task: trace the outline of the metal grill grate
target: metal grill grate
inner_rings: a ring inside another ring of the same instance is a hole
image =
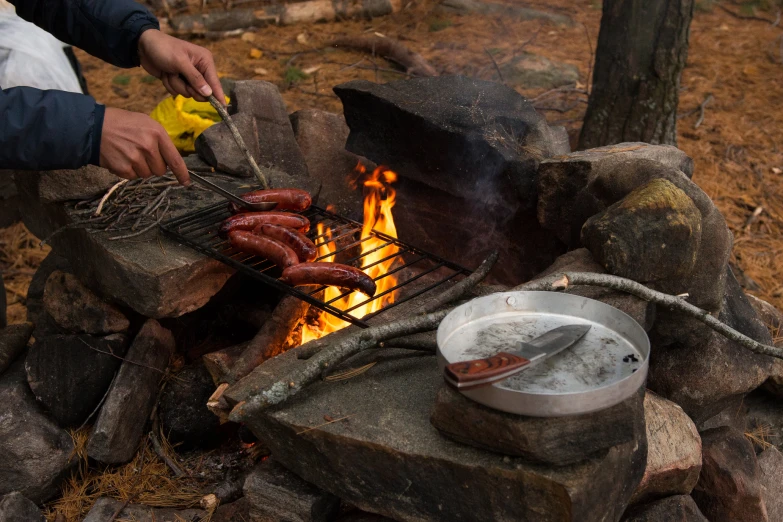
[[[227,240],[218,236],[218,230],[222,222],[231,215],[227,203],[220,203],[162,223],[161,228],[164,233],[206,255],[218,260],[279,290],[295,296],[343,320],[362,327],[368,327],[367,320],[402,303],[414,298],[460,276],[470,275],[470,270],[386,235],[373,231],[372,235],[382,241],[381,245],[367,252],[361,253],[361,245],[370,238],[361,238],[362,224],[313,206],[300,214],[310,218],[311,226],[308,236],[320,250],[324,244],[331,248],[329,254],[319,257],[317,261],[334,256],[349,256],[339,262],[365,269],[380,263],[393,260],[392,269],[375,279],[376,282],[395,273],[400,280],[392,287],[370,298],[366,296],[356,305],[343,311],[333,304],[352,292],[346,292],[326,302],[319,298],[326,287],[321,287],[314,290],[305,286],[306,292],[279,281],[280,272],[272,262],[234,249]],[[360,318],[354,317],[351,312],[368,303],[382,298],[396,291],[394,303],[384,303],[377,311]],[[365,257],[390,245],[398,246],[398,252],[365,266],[361,266]],[[410,285],[428,275],[435,280],[422,285]],[[324,227],[324,232],[318,233],[318,223]]]

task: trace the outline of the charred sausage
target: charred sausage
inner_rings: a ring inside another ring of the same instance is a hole
[[[300,262],[311,262],[315,260],[317,256],[317,250],[313,242],[300,232],[294,229],[271,224],[263,224],[252,231],[256,234],[262,234],[284,243],[296,252]]]
[[[291,213],[274,211],[272,212],[252,212],[234,215],[224,221],[219,231],[220,237],[225,237],[231,232],[237,230],[244,230],[251,231],[263,224],[273,224],[292,228],[304,232],[308,232],[310,224],[309,219],[303,216]]]
[[[256,235],[251,232],[240,230],[236,230],[229,233],[229,238],[233,247],[243,252],[262,257],[271,261],[284,270],[295,265],[299,262],[297,255],[290,247],[270,237]]]
[[[290,188],[291,189],[270,189],[253,191],[242,195],[241,198],[250,203],[274,202],[278,203],[274,210],[284,210],[303,211],[310,207],[312,200],[310,194],[302,190]],[[231,208],[234,213],[242,212],[238,205],[231,203]]]
[[[343,264],[323,262],[315,262],[313,263],[302,263],[285,269],[280,280],[293,286],[309,285],[314,284],[339,287],[351,290],[358,290],[371,297],[375,296],[376,284],[372,279],[359,269]]]

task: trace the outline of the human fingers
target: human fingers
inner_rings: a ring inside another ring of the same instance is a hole
[[[184,186],[189,186],[191,181],[184,161],[168,135],[164,133],[158,138],[158,150],[164,161],[180,183]]]

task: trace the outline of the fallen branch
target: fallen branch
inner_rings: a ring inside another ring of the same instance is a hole
[[[246,145],[238,129],[232,120],[225,107],[213,95],[209,95],[209,103],[214,107],[228,127],[238,146],[249,163],[256,177],[261,184],[263,189],[269,188],[269,184]]]
[[[280,354],[283,350],[284,344],[296,326],[303,318],[309,308],[307,303],[293,296],[286,296],[279,303],[270,317],[234,364],[229,373],[224,376],[225,382],[233,383],[250,373],[253,369],[266,360]]]
[[[721,9],[732,16],[738,19],[745,20],[752,20],[765,22],[770,24],[774,26],[779,20],[771,20],[766,18],[753,15],[744,15],[737,13],[726,7],[720,3],[715,4]]]
[[[653,290],[633,280],[607,274],[603,274],[572,272],[567,272],[550,276],[515,287],[513,290],[542,291],[564,290],[570,286],[581,285],[598,286],[627,293],[649,302],[666,307],[671,310],[681,312],[702,322],[725,337],[756,353],[783,359],[783,349],[760,343],[740,333],[717,319],[705,311],[689,303],[685,299]]]
[[[695,123],[693,128],[696,129],[703,123],[705,116],[705,109],[707,104],[713,99],[713,95],[709,94],[705,99],[699,106],[698,111],[699,109],[699,117]]]
[[[436,333],[433,331],[404,336],[379,343],[379,348],[401,348],[411,350],[430,352],[435,353],[437,349]]]
[[[498,74],[500,82],[504,84],[506,84],[504,77],[500,68],[497,62],[491,52],[485,47],[484,48],[485,52],[489,57],[495,69]]]
[[[283,377],[272,385],[238,404],[229,415],[229,419],[234,422],[242,422],[250,416],[271,406],[279,404],[298,393],[310,384],[320,378],[321,373],[331,367],[364,350],[372,348],[382,341],[403,336],[435,329],[450,310],[441,311],[368,328],[347,337],[335,345],[318,353],[304,363],[301,368]]]
[[[375,36],[356,36],[340,38],[329,44],[334,47],[352,49],[362,51],[376,55],[398,64],[413,76],[422,76],[427,77],[438,76],[437,72],[421,55],[410,50],[400,42],[391,38]]]

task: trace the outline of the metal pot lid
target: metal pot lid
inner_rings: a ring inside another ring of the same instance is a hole
[[[441,371],[448,364],[489,356],[512,349],[521,341],[528,341],[554,328],[570,324],[589,324],[593,327],[576,345],[531,368],[496,384],[462,392],[472,400],[501,411],[523,415],[545,417],[583,414],[610,407],[632,396],[646,381],[650,349],[649,340],[643,328],[627,314],[602,302],[570,294],[547,292],[506,292],[475,299],[454,309],[440,324],[437,335],[439,364]]]

